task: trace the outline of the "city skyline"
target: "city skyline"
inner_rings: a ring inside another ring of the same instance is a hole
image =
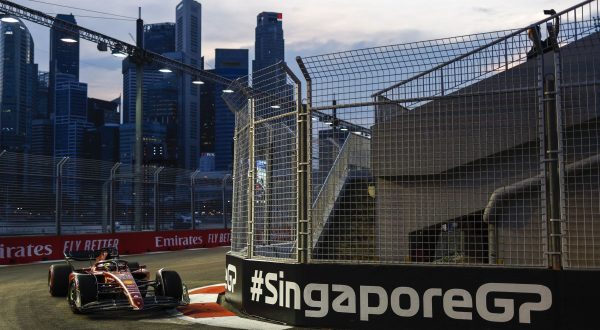
[[[430,1],[425,5],[417,3],[401,4],[395,1],[383,0],[372,2],[353,2],[334,0],[321,3],[311,0],[301,2],[295,1],[246,1],[236,0],[220,1],[200,1],[203,7],[202,55],[206,56],[207,69],[214,68],[214,48],[249,49],[251,56],[254,52],[254,30],[257,15],[262,11],[282,12],[286,36],[286,61],[295,67],[294,58],[298,55],[312,55],[373,46],[404,43],[413,41],[520,27],[525,22],[534,22],[544,17],[542,10],[552,7],[558,11],[573,6],[575,2],[563,0],[550,4],[541,0],[523,3],[511,0],[482,2],[467,0],[458,4],[439,1]],[[99,53],[93,43],[81,42],[81,81],[89,83],[90,98],[112,99],[120,95],[120,62],[105,53]],[[146,0],[135,3],[110,0],[100,3],[62,0],[57,4],[136,17],[140,5],[145,24],[175,22],[175,10],[178,0]],[[135,35],[135,21],[112,20],[92,18],[83,16],[107,16],[28,0],[18,0],[17,3],[54,15],[58,13],[73,13],[80,25],[128,42],[134,43],[129,34]],[[47,41],[48,29],[25,21],[32,34],[36,47],[36,63],[40,64],[40,70],[47,71],[49,46]],[[433,15],[434,11],[447,13],[445,15]]]
[[[11,25],[2,24],[0,32],[0,56],[2,60],[0,64],[0,149],[6,149],[12,151],[26,151],[30,136],[26,134],[28,133],[32,112],[35,107],[35,102],[33,98],[37,67],[34,63],[34,42],[28,30],[21,20]]]

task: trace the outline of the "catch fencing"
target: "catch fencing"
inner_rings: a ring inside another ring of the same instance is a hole
[[[546,11],[548,17],[525,28],[298,58],[298,64],[306,82],[306,105],[290,102],[287,112],[268,102],[285,98],[294,83],[265,85],[255,82],[258,76],[276,77],[288,67],[282,63],[234,84],[229,103],[237,115],[234,223],[232,242],[235,253],[254,258],[309,262],[391,264],[443,264],[505,267],[598,268],[600,264],[600,30],[598,1],[588,1],[561,12]],[[285,237],[275,234],[279,228],[291,228]],[[294,208],[293,195],[301,191],[307,195],[299,196]],[[312,119],[303,121],[305,113]]]
[[[229,228],[231,221],[232,182],[230,172],[204,172],[154,166],[143,166],[141,173],[136,173],[133,166],[87,159],[59,158],[28,154],[0,151],[0,236],[29,235],[49,235],[146,231]]]
[[[255,72],[251,76],[234,81],[229,89],[232,93],[224,94],[225,101],[236,114],[234,182],[235,182],[232,233],[232,252],[272,260],[295,261],[302,257],[302,253],[298,253],[296,244],[301,232],[300,227],[307,224],[306,220],[299,224],[298,217],[305,209],[306,191],[299,182],[306,173],[307,161],[301,161],[302,151],[308,148],[307,138],[301,139],[298,127],[309,121],[308,116],[302,116],[300,109],[300,82],[284,64],[280,63]]]

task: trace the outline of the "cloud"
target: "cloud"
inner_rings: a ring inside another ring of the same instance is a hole
[[[339,40],[330,39],[314,40],[307,40],[286,44],[286,53],[290,53],[296,56],[309,56],[323,54],[381,46],[392,45],[422,40],[426,37],[430,39],[434,37],[433,33],[427,31],[415,30],[401,30],[397,31],[391,31],[384,33],[377,32],[373,33],[369,33],[353,34],[356,40],[347,42]]]
[[[382,0],[360,1],[335,0],[202,0],[202,52],[208,63],[214,63],[214,48],[248,48],[253,58],[254,32],[257,14],[263,11],[282,12],[288,64],[295,61],[294,57],[335,52],[352,49],[403,43],[413,41],[521,27],[543,18],[542,9],[547,9],[547,0],[488,0],[483,6],[481,0],[449,1],[445,0],[415,1]],[[180,0],[141,0],[136,2],[119,0],[89,1],[73,0],[60,0],[61,4],[133,17],[137,16],[138,6],[142,6],[142,16],[145,23],[171,22],[175,21],[175,8]],[[81,76],[90,84],[90,94],[106,95],[119,93],[116,81],[121,81],[119,61],[98,52],[92,43],[81,42],[81,71],[90,73]],[[49,13],[74,13],[80,25],[128,42],[132,42],[129,34],[135,35],[135,21],[102,20],[80,16],[103,16],[98,14],[25,0],[15,0],[19,4]],[[26,23],[33,35],[36,46],[36,60],[42,70],[48,70],[48,28]],[[556,0],[554,5],[557,10],[571,6],[572,0]],[[104,76],[102,83],[91,81]],[[100,70],[105,70],[106,74],[101,75]],[[95,88],[103,89],[96,93]]]
[[[475,7],[472,9],[476,12],[486,14],[492,14],[496,12],[494,9],[490,8],[479,7]]]

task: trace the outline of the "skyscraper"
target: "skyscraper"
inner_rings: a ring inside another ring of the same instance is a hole
[[[38,155],[53,156],[54,139],[53,126],[52,121],[48,112],[49,76],[49,72],[39,71],[37,79],[37,91],[35,99],[35,109],[32,118],[30,145],[30,153]]]
[[[112,162],[117,162],[119,159],[119,126],[120,120],[118,111],[120,103],[120,98],[109,101],[92,98],[88,98],[87,103],[87,120],[91,127],[85,131],[84,138],[83,157],[89,159],[94,159]]]
[[[49,81],[49,72],[45,71],[38,71],[37,80],[37,93],[34,99],[34,112],[32,118],[33,120],[38,119],[46,119],[50,118],[48,111],[48,103]]]
[[[281,61],[284,61],[284,41],[282,23],[282,14],[273,12],[262,12],[257,17],[257,25],[255,31],[255,58],[253,62],[253,72],[257,71]]]
[[[169,161],[165,158],[166,142],[166,128],[158,123],[144,122],[143,125],[144,134],[143,145],[143,151],[144,163],[149,164],[154,164],[164,166],[166,161]],[[133,164],[135,155],[134,153],[135,135],[135,124],[124,124],[119,127],[120,161],[124,164]]]
[[[193,0],[183,0],[176,6],[176,51],[185,53],[185,63],[198,67],[202,67],[201,56],[201,17],[202,11],[201,4]]]
[[[55,107],[55,124],[54,153],[55,157],[60,157],[83,158],[83,153],[84,131],[94,126],[87,121],[87,84],[78,82],[74,75],[62,74],[56,74]]]
[[[87,107],[87,121],[91,123],[95,127],[99,128],[106,124],[120,124],[119,115],[120,98],[115,99],[110,101],[93,98],[88,98]]]
[[[222,171],[231,170],[233,159],[233,137],[235,121],[235,115],[229,109],[221,96],[221,92],[222,88],[215,88],[214,106],[215,112],[214,140],[215,164],[216,170]],[[232,80],[248,75],[248,49],[216,49],[215,54],[215,68],[214,72],[219,75]]]
[[[50,32],[50,39],[49,86],[48,103],[49,109],[48,114],[55,114],[56,74],[68,74],[74,76],[77,82],[79,78],[79,35],[76,33],[65,32],[51,27]],[[57,14],[56,19],[77,25],[75,18],[72,14]]]
[[[179,93],[176,75],[170,75],[173,77],[168,77],[149,86],[147,90],[148,105],[144,109],[144,121],[154,123],[160,125],[166,129],[166,135],[164,155],[165,160],[163,165],[168,166],[178,166],[178,130],[179,125],[178,116],[178,97]]]
[[[26,145],[28,131],[30,127],[33,108],[33,102],[37,77],[37,67],[34,63],[34,45],[33,40],[26,26],[20,20],[16,23],[2,23],[0,30],[0,150],[4,149],[17,152],[27,151]]]
[[[148,24],[144,26],[144,48],[152,52],[159,54],[171,53],[175,51],[175,23],[164,22],[164,23]],[[128,58],[123,60],[122,68],[123,78],[123,123],[135,123],[135,108],[136,86],[136,71],[135,64],[131,63]],[[157,70],[161,69],[157,65],[147,64],[144,67],[143,82],[143,90],[146,92],[151,85],[164,79],[165,75]],[[143,103],[145,109],[148,104],[148,93],[144,92]]]
[[[136,71],[135,64],[131,63],[129,59],[127,58],[122,61],[123,87],[123,123],[135,123],[136,91]],[[145,109],[148,102],[148,89],[151,85],[164,79],[164,74],[158,71],[159,68],[154,65],[145,65],[143,72],[143,98],[144,114],[146,113]]]
[[[179,122],[178,137],[178,155],[179,160],[178,165],[183,168],[192,169],[197,168],[200,155],[200,93],[198,85],[192,84],[193,77],[187,74],[182,74],[180,78],[179,91],[179,109],[178,118]],[[176,51],[180,54],[182,62],[198,68],[203,68],[201,52],[201,4],[193,0],[183,0],[176,6]]]
[[[120,134],[120,125],[109,123],[99,127],[87,129],[84,135],[84,158],[100,160],[113,163],[119,162],[120,156],[120,142],[119,138]]]
[[[153,64],[144,65],[143,85],[143,103],[144,141],[155,140],[157,135],[153,133],[157,131],[157,125],[161,126],[167,141],[163,141],[167,147],[163,151],[162,157],[164,158],[163,164],[177,165],[177,139],[178,129],[177,125],[178,119],[179,92],[178,88],[179,82],[175,73],[165,73],[159,72],[160,66]],[[147,50],[173,58],[181,57],[175,50],[175,23],[166,23],[144,25],[144,46]],[[123,124],[135,124],[136,71],[135,65],[125,59],[122,66],[123,78]],[[121,152],[121,162],[130,165],[133,160],[130,148],[126,146]],[[123,144],[128,143],[129,135],[132,131],[128,128],[123,131]],[[152,132],[147,133],[146,128],[152,128]],[[151,161],[145,156],[144,163]],[[151,126],[145,123],[152,123]]]
[[[52,120],[48,119],[32,119],[31,142],[31,146],[30,153],[37,155],[53,156],[54,142],[54,133],[53,127]]]
[[[81,197],[79,192],[82,187],[82,183],[73,178],[83,170],[78,159],[85,158],[85,134],[86,130],[93,127],[93,124],[87,122],[87,84],[79,82],[74,75],[59,73],[55,75],[55,106],[54,129],[54,158],[68,157],[71,159],[67,167],[64,172],[65,177],[70,178],[63,182],[63,191],[68,195],[71,200],[76,201]]]
[[[144,25],[144,31],[143,35],[144,39],[144,48],[149,51],[159,54],[162,54],[175,51],[175,23],[168,22],[164,23],[160,23]]]
[[[282,23],[282,13],[262,12],[257,17],[257,25],[255,31],[255,58],[253,62],[252,74],[252,85],[254,89],[261,90],[266,93],[276,94],[280,97],[289,99],[294,91],[287,84],[287,77],[285,71],[278,68],[271,67],[277,63],[284,61],[284,41]],[[276,116],[289,110],[281,108],[278,110],[267,110],[271,115]],[[263,104],[257,103],[255,106],[259,109],[263,107],[269,108],[272,104]],[[279,101],[276,103],[287,103],[284,101]]]

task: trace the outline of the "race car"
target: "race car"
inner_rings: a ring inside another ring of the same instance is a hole
[[[183,283],[178,273],[170,270],[160,269],[156,272],[155,280],[150,280],[150,273],[146,266],[120,259],[117,249],[112,248],[99,250],[79,251],[68,251],[64,253],[66,264],[54,264],[50,266],[48,273],[48,286],[51,296],[66,296],[69,306],[74,313],[82,313],[98,311],[121,310],[146,310],[156,308],[171,308],[189,304],[189,298],[187,288]],[[78,261],[89,261],[89,267],[77,268],[73,265]]]

